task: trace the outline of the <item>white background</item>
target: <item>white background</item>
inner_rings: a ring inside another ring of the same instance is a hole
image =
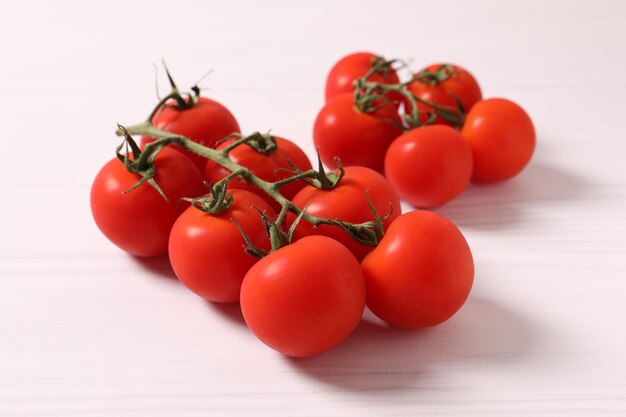
[[[333,1],[317,2],[119,2],[92,4],[88,2],[10,2],[0,12],[0,117],[2,121],[0,176],[0,416],[252,416],[401,416],[626,415],[626,137],[624,130],[626,91],[626,2],[503,2]],[[362,49],[413,60],[414,69],[442,59],[468,67],[481,82],[485,96],[506,96],[523,105],[535,121],[539,142],[533,161],[522,175],[501,185],[473,187],[440,211],[461,226],[476,256],[476,282],[468,302],[452,320],[436,328],[414,332],[390,330],[368,317],[348,341],[335,350],[308,360],[290,360],[263,346],[245,327],[237,307],[208,304],[184,289],[163,260],[137,260],[118,250],[98,232],[89,213],[88,188],[99,167],[113,155],[115,122],[133,124],[144,119],[155,102],[153,63],[165,57],[180,86],[190,86],[208,69],[216,70],[203,83],[211,88],[205,93],[225,104],[235,114],[245,132],[269,130],[298,142],[312,155],[311,125],[322,104],[324,77],[334,61],[346,53]]]

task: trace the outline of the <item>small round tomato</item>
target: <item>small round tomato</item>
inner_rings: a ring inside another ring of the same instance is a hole
[[[306,154],[294,143],[286,139],[275,136],[277,148],[274,152],[267,154],[260,153],[250,146],[243,144],[232,150],[229,154],[231,160],[249,169],[257,176],[265,181],[274,182],[294,175],[292,164],[302,171],[311,170],[312,166]],[[280,209],[275,200],[258,188],[246,182],[242,179],[238,178],[229,182],[229,189],[245,189],[261,196],[275,209]],[[212,161],[208,161],[205,172],[205,178],[208,182],[213,184],[231,173],[227,169]],[[280,187],[281,194],[290,200],[307,184],[303,181],[296,181]],[[217,149],[223,149],[235,141],[229,140],[218,145]]]
[[[397,138],[390,146],[387,152],[385,160],[385,170],[387,178],[401,197],[416,207],[425,208],[432,208],[442,205],[451,200],[461,193],[469,183],[472,173],[472,155],[470,147],[458,131],[448,126],[440,125],[432,125],[414,129]]]
[[[366,113],[359,111],[355,106],[352,94],[345,93],[336,96],[327,102],[318,115],[314,125],[313,138],[322,160],[328,166],[334,166],[334,158],[339,156],[344,166],[358,165],[367,167],[382,172],[385,152],[390,143],[402,133],[400,117],[395,107],[389,103],[374,112]]]
[[[241,290],[241,307],[245,321],[254,334],[266,345],[286,355],[297,357],[311,356],[328,350],[339,344],[351,334],[361,319],[365,303],[365,287],[360,265],[348,249],[335,240],[322,236],[310,236],[286,246],[266,256],[253,266],[246,275]]]
[[[459,66],[451,64],[433,64],[420,71],[415,75],[419,76],[424,70],[432,74],[440,70],[445,65],[451,68],[453,71],[445,71],[444,79],[433,84],[440,86],[443,90],[452,96],[457,98],[461,103],[465,112],[469,112],[475,103],[482,99],[482,93],[479,85],[473,75],[465,69]]]
[[[259,260],[244,251],[246,243],[234,221],[238,222],[251,241],[259,248],[268,251],[270,245],[260,213],[255,208],[265,212],[271,217],[276,217],[273,210],[261,197],[245,190],[231,190],[233,202],[225,211],[215,214],[209,214],[191,206],[180,216],[172,228],[169,240],[169,256],[174,271],[179,280],[193,292],[210,301],[230,303],[238,302],[241,284],[246,273]]]
[[[455,225],[444,217],[433,212],[423,210],[409,212],[394,220],[379,245],[361,262],[366,284],[367,305],[374,314],[392,326],[408,328],[419,328],[437,325],[447,320],[459,310],[469,295],[473,283],[474,267],[471,251],[464,237]]]
[[[147,182],[128,192],[142,177],[127,171],[123,162],[116,158],[109,161],[96,176],[91,189],[91,209],[95,222],[105,236],[124,251],[137,256],[159,256],[167,253],[168,241],[170,231],[176,219],[187,207],[188,203],[179,201],[184,197],[195,197],[203,194],[206,190],[203,184],[201,175],[196,166],[185,156],[174,149],[164,148],[157,155],[154,162],[156,172],[153,178],[170,201],[165,200],[154,187]]]
[[[322,190],[309,185],[305,187],[291,200],[297,207],[302,208],[306,207],[306,212],[314,216],[330,219],[338,219],[352,223],[361,223],[374,220],[374,215],[369,206],[367,199],[368,194],[373,206],[381,217],[386,216],[392,208],[391,214],[383,223],[383,228],[388,227],[394,219],[400,215],[401,211],[400,202],[390,183],[380,173],[364,167],[353,166],[345,168],[345,175],[337,186],[328,190]],[[294,239],[298,240],[310,235],[323,235],[339,241],[349,249],[360,262],[373,247],[361,244],[352,239],[347,232],[337,226],[323,225],[316,227],[305,221],[300,221],[294,232]],[[290,212],[286,220],[287,227],[291,225],[296,217]]]
[[[239,133],[240,129],[236,120],[230,111],[220,103],[205,97],[200,97],[197,103],[187,109],[177,109],[173,107],[166,107],[155,115],[152,122],[155,127],[172,133],[181,135],[205,146],[213,148],[217,141],[226,137],[233,133]],[[207,159],[191,152],[184,150],[180,150],[197,165],[201,172],[204,172]],[[142,137],[141,145],[154,141],[154,138]]]
[[[462,114],[454,97],[441,86],[424,83],[416,81],[408,85],[408,89],[415,97],[433,104],[443,109],[452,115],[460,119]],[[431,106],[417,100],[417,106],[419,113],[419,121],[423,124],[429,121],[434,114],[434,120],[431,124],[444,124],[452,126],[453,122],[441,116],[440,112]],[[405,113],[410,114],[413,110],[409,101],[404,99]]]
[[[370,52],[360,52],[347,55],[338,61],[332,68],[327,77],[325,87],[325,95],[326,101],[337,95],[344,93],[351,93],[355,90],[353,84],[355,80],[364,76],[372,68],[372,64],[377,60],[384,59]],[[369,77],[369,81],[385,84],[399,84],[399,79],[394,69],[389,66],[382,71],[373,74]],[[387,96],[396,103],[400,102],[402,96],[390,94]]]
[[[498,98],[479,101],[468,114],[461,133],[470,146],[472,151],[474,162],[473,181],[489,183],[506,180],[516,175],[528,164],[534,151],[535,145],[535,129],[529,116],[520,106],[510,100]]]

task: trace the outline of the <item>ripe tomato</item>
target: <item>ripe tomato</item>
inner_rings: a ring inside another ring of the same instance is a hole
[[[377,111],[370,113],[363,113],[355,107],[352,94],[346,93],[335,96],[327,102],[318,115],[314,125],[313,138],[322,160],[328,166],[334,166],[334,158],[339,156],[344,166],[358,165],[367,167],[382,172],[385,152],[390,143],[402,133],[400,116],[393,105],[389,103]]]
[[[270,154],[262,154],[250,146],[243,144],[232,150],[229,154],[231,160],[249,169],[256,175],[265,181],[274,182],[292,176],[292,168],[289,161],[302,171],[306,171],[312,169],[311,163],[305,153],[294,143],[284,138],[276,137],[278,148]],[[276,210],[280,209],[276,201],[261,190],[239,178],[229,181],[229,189],[245,189],[261,196]],[[226,176],[231,172],[212,161],[208,161],[205,171],[205,177],[209,183],[215,183]],[[285,185],[280,188],[281,195],[291,200],[296,193],[307,184],[303,181],[297,181]],[[222,149],[233,143],[233,139],[219,144],[217,149]]]
[[[464,303],[472,287],[474,271],[472,254],[463,236],[454,224],[441,215],[425,210],[406,213],[393,222],[380,243],[361,263],[366,283],[367,305],[374,314],[392,326],[410,328],[419,328],[437,325],[449,319]]]
[[[99,228],[105,236],[124,251],[137,256],[159,256],[167,253],[168,241],[171,228],[178,216],[184,211],[188,204],[179,200],[184,197],[195,197],[203,194],[206,190],[202,182],[202,177],[196,166],[181,153],[174,149],[164,148],[156,157],[154,163],[156,171],[154,179],[168,198],[169,203],[149,183],[144,183],[132,191],[125,193],[140,180],[140,176],[127,171],[123,163],[116,158],[109,161],[96,176],[91,189],[91,208],[94,219]]]
[[[246,323],[255,335],[265,344],[286,355],[297,357],[311,356],[333,348],[349,336],[360,321],[365,306],[365,287],[360,265],[348,249],[335,240],[322,236],[310,236],[286,246],[268,255],[253,266],[246,275],[241,290],[241,307]]]
[[[432,125],[411,130],[399,137],[390,145],[385,158],[385,170],[387,178],[401,197],[414,206],[422,208],[430,208],[442,205],[449,201],[461,193],[469,183],[472,173],[472,155],[470,147],[458,131],[448,126],[440,125]]]
[[[360,52],[347,55],[338,61],[332,68],[327,77],[325,87],[325,95],[326,101],[337,95],[354,91],[353,83],[356,79],[364,76],[370,70],[375,59],[383,59],[373,53],[365,52]],[[384,72],[371,74],[369,81],[387,84],[399,84],[399,79],[394,69],[389,66]],[[387,96],[395,103],[399,103],[402,97],[392,93]]]
[[[436,105],[454,115],[460,118],[462,114],[453,95],[448,92],[440,85],[435,85],[414,81],[407,87],[410,92],[418,98]],[[418,101],[417,106],[419,113],[419,121],[423,124],[430,120],[432,114],[435,116],[433,124],[444,124],[452,126],[454,125],[451,121],[444,118],[431,106]],[[410,114],[412,108],[408,100],[404,99],[405,113]]]
[[[478,182],[496,182],[508,179],[519,173],[527,164],[530,160],[535,148],[535,132],[533,124],[529,116],[520,106],[509,100],[497,98],[480,101],[476,104],[469,113],[461,133],[471,148],[474,160],[474,168],[472,180]]]
[[[245,242],[233,219],[237,221],[254,244],[265,251],[270,249],[269,240],[259,212],[253,206],[268,213],[271,217],[276,217],[273,210],[261,197],[245,190],[231,190],[233,201],[225,211],[217,214],[208,214],[192,206],[182,213],[172,228],[169,240],[169,257],[176,276],[188,288],[205,299],[216,302],[238,302],[241,284],[245,275],[258,259],[246,253],[244,249]]]
[[[400,202],[390,183],[379,173],[368,168],[355,166],[345,168],[345,175],[335,188],[328,190],[321,190],[309,185],[304,188],[291,200],[297,207],[302,208],[309,204],[305,211],[314,216],[332,219],[339,219],[352,223],[361,223],[373,220],[374,216],[367,202],[366,189],[374,207],[382,218],[390,211],[390,202],[393,208],[391,215],[382,223],[385,228],[389,226],[393,220],[399,216],[401,212]],[[294,234],[294,239],[298,240],[310,235],[322,235],[333,238],[347,247],[360,262],[373,247],[361,244],[352,239],[346,232],[337,226],[324,225],[314,228],[309,222],[301,221],[296,228]],[[296,217],[290,212],[286,220],[287,227],[291,225]]]
[[[215,147],[215,142],[231,134],[240,132],[239,125],[229,110],[218,102],[205,97],[200,97],[198,103],[188,109],[179,110],[171,107],[164,108],[162,112],[156,114],[152,122],[157,128],[176,134],[182,135],[196,142],[208,147]],[[202,173],[208,160],[203,157],[184,150],[180,150],[197,165]],[[141,141],[142,146],[155,140],[151,138],[143,137]]]
[[[475,103],[482,99],[482,93],[479,85],[476,80],[470,72],[460,66],[449,64],[432,64],[416,74],[417,76],[423,71],[434,73],[439,70],[443,65],[448,65],[454,70],[451,72],[447,72],[448,76],[446,79],[433,84],[440,86],[448,94],[457,98],[461,103],[465,112],[469,112]]]

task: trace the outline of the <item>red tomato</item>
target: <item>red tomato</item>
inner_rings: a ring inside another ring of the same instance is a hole
[[[392,223],[379,245],[362,261],[362,268],[366,283],[367,305],[374,314],[392,326],[408,328],[419,328],[437,325],[445,321],[457,312],[464,303],[470,292],[473,282],[474,266],[471,252],[463,236],[454,224],[441,215],[428,211],[412,211],[401,216]]]
[[[382,223],[385,228],[389,226],[393,220],[399,216],[401,212],[400,202],[390,183],[380,173],[364,167],[345,167],[345,175],[341,181],[335,188],[328,190],[321,190],[311,186],[306,186],[291,200],[297,207],[302,208],[309,202],[305,212],[315,216],[331,219],[339,219],[352,223],[361,223],[373,220],[374,216],[367,202],[366,189],[374,207],[381,217],[385,216],[389,211],[391,202],[393,209],[392,214]],[[294,233],[295,240],[311,235],[322,235],[333,238],[347,247],[360,262],[373,247],[361,244],[352,239],[344,230],[336,226],[322,225],[316,228],[306,221],[300,221]],[[296,217],[289,212],[286,222],[287,226],[291,225]]]
[[[154,162],[156,172],[153,178],[168,198],[169,203],[149,183],[144,183],[132,191],[125,193],[140,180],[140,176],[127,171],[123,163],[116,158],[109,161],[96,176],[91,189],[91,209],[95,222],[106,237],[126,252],[138,256],[159,256],[167,253],[168,241],[171,228],[178,216],[184,211],[188,204],[179,200],[184,197],[195,197],[203,194],[206,190],[202,182],[202,177],[196,166],[181,153],[173,149],[165,148],[159,152]]]
[[[382,171],[385,152],[390,143],[402,133],[400,117],[394,106],[388,103],[383,107],[375,112],[367,113],[360,112],[355,106],[352,94],[345,93],[336,96],[329,100],[317,116],[314,127],[313,136],[315,144],[319,151],[322,161],[328,166],[334,166],[334,158],[339,156],[344,166],[358,165],[365,166],[378,171]]]
[[[387,178],[401,197],[414,206],[424,208],[430,208],[440,206],[451,200],[462,192],[469,183],[472,173],[472,155],[471,150],[459,132],[448,126],[435,125],[421,127],[407,132],[395,140],[388,149],[385,160],[385,170]]]
[[[373,60],[382,58],[372,53],[366,52],[361,52],[348,55],[339,60],[332,68],[326,79],[325,92],[326,101],[337,95],[354,91],[353,82],[357,79],[363,77],[372,67]],[[394,69],[389,67],[386,72],[373,74],[369,77],[369,81],[385,84],[399,84],[399,79]],[[387,96],[395,103],[400,103],[402,96],[400,95],[391,93]]]
[[[246,323],[255,335],[265,344],[286,355],[297,357],[311,356],[333,348],[349,336],[360,321],[365,306],[365,287],[360,265],[348,249],[332,239],[321,236],[311,236],[281,248],[262,259],[249,270],[245,277],[241,290],[241,307]]]
[[[457,98],[461,103],[465,112],[469,112],[475,103],[482,99],[482,92],[476,80],[470,72],[458,65],[446,64],[451,66],[454,71],[449,73],[449,77],[444,80],[437,83],[444,91]],[[445,64],[433,64],[424,69],[430,72],[434,73]],[[416,74],[419,75],[421,71]]]
[[[245,242],[233,219],[237,221],[255,245],[267,252],[270,248],[269,240],[259,212],[253,206],[268,213],[274,219],[275,214],[272,208],[259,196],[244,190],[232,190],[233,202],[225,211],[217,214],[209,214],[191,206],[180,216],[172,228],[169,240],[169,256],[174,271],[181,282],[188,288],[205,299],[216,302],[238,302],[241,284],[245,275],[258,259],[246,253],[244,249]]]
[[[418,98],[424,100],[437,106],[460,118],[462,114],[454,97],[440,85],[432,85],[416,81],[407,86],[410,92]],[[438,111],[431,106],[417,101],[419,116],[419,121],[423,124],[430,120],[431,115],[435,115],[433,124],[439,124],[454,125],[452,122],[439,115]],[[412,108],[408,100],[404,99],[405,113],[410,115]]]
[[[534,151],[535,145],[535,132],[533,124],[529,116],[520,106],[509,100],[498,98],[482,100],[475,105],[469,113],[461,133],[470,146],[473,154],[474,166],[472,180],[478,182],[496,182],[508,179],[516,175],[528,164]]]
[[[229,110],[218,102],[204,97],[200,97],[198,103],[188,109],[180,110],[168,106],[161,112],[156,114],[152,122],[157,128],[181,135],[205,146],[213,148],[218,140],[222,139],[233,133],[240,132],[239,125]],[[208,159],[185,150],[180,150],[197,165],[203,173]],[[154,141],[154,139],[143,137],[141,141],[142,145]]]
[[[276,137],[278,148],[270,154],[263,154],[257,151],[250,146],[243,144],[232,150],[229,155],[233,161],[249,169],[260,178],[266,181],[273,182],[292,176],[292,168],[289,161],[302,171],[306,171],[312,169],[311,163],[305,153],[294,143],[284,138]],[[261,196],[275,209],[279,210],[280,206],[269,196],[261,190],[239,178],[229,181],[229,189],[245,189]],[[213,184],[228,175],[229,171],[213,161],[208,161],[205,172],[205,177],[209,183]],[[303,181],[297,181],[281,186],[280,191],[285,198],[292,199],[298,191],[307,184]],[[220,144],[216,149],[222,149],[234,142],[233,139]]]

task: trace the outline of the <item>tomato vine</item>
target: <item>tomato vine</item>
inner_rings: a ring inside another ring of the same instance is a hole
[[[177,103],[193,103],[190,93],[186,100],[171,81],[173,91],[160,101],[145,122],[127,127],[119,125],[116,134],[125,138],[116,150],[117,157],[125,164],[126,169],[142,177],[130,191],[145,182],[153,187],[167,200],[166,196],[154,179],[155,170],[153,162],[159,152],[167,146],[173,145],[211,160],[230,171],[232,173],[214,184],[209,184],[211,195],[189,199],[195,208],[211,213],[217,213],[228,208],[233,196],[226,191],[228,182],[238,177],[260,189],[277,202],[281,208],[276,227],[268,227],[274,251],[288,242],[279,226],[284,219],[287,212],[292,212],[301,220],[309,222],[314,226],[329,225],[338,227],[346,231],[351,238],[364,245],[376,246],[383,232],[379,214],[373,210],[373,220],[361,223],[351,223],[336,219],[322,218],[307,213],[305,208],[300,208],[280,193],[280,187],[291,182],[302,180],[318,188],[329,189],[337,185],[343,176],[343,168],[340,161],[336,161],[339,173],[332,172],[326,173],[320,161],[319,168],[296,173],[292,176],[273,182],[266,181],[257,176],[249,169],[232,161],[228,154],[237,147],[245,144],[262,153],[272,152],[276,147],[276,140],[272,135],[255,132],[246,136],[237,134],[237,140],[232,144],[222,149],[215,149],[204,146],[184,136],[172,133],[155,127],[151,121],[157,111],[173,99]],[[157,139],[140,150],[131,135],[148,136]],[[120,153],[123,148],[128,149],[125,154]]]

